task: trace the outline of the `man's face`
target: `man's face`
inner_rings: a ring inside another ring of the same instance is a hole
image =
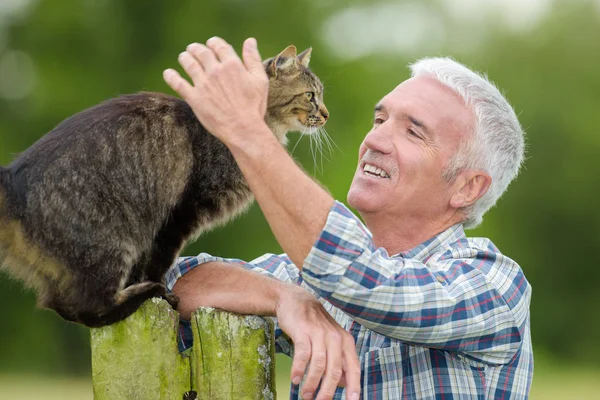
[[[471,134],[474,124],[473,112],[456,93],[433,78],[422,76],[405,81],[384,97],[376,107],[373,127],[359,148],[359,163],[348,194],[348,203],[366,217],[381,212],[390,218],[407,217],[430,221],[440,219],[448,209],[453,190],[452,184],[443,179],[443,171],[461,143]]]

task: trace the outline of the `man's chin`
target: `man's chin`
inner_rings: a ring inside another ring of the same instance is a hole
[[[376,211],[378,203],[374,197],[372,192],[368,192],[364,190],[360,190],[356,188],[351,187],[348,193],[347,197],[347,201],[350,207],[356,210],[360,213],[367,213]]]

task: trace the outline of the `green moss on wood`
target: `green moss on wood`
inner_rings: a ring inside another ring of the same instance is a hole
[[[181,357],[177,348],[177,330],[179,317],[166,301],[156,298],[147,301],[132,315],[124,321],[108,326],[91,330],[93,393],[96,400],[166,399],[164,400],[182,399],[184,393],[190,389],[190,373],[189,358]]]
[[[270,320],[255,316],[244,316],[205,307],[196,311],[192,319],[194,343],[190,358],[180,355],[177,348],[178,313],[173,310],[166,301],[155,298],[147,301],[132,315],[124,321],[105,327],[91,330],[93,391],[95,400],[150,400],[155,399],[174,400],[185,399],[184,394],[192,389],[196,391],[199,399],[219,400],[224,399],[275,399],[273,324]]]
[[[198,392],[198,399],[275,399],[274,372],[274,348],[273,325],[270,320],[254,316],[244,316],[209,308],[202,308],[193,313],[192,326],[194,337],[194,347],[192,353],[192,388]]]

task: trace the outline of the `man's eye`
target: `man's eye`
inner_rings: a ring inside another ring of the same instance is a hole
[[[408,129],[408,132],[410,135],[420,139],[421,138],[416,132],[411,129]]]
[[[381,118],[375,118],[374,121],[374,125],[379,125],[383,123],[385,121]]]

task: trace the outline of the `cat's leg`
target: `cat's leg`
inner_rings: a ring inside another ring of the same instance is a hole
[[[182,243],[164,246],[162,247],[155,242],[151,255],[146,268],[147,279],[154,282],[163,283],[165,274],[170,267],[172,266],[176,259],[182,246]]]
[[[173,264],[180,250],[181,244],[174,246],[166,246],[162,248],[155,245],[152,252],[150,259],[145,269],[148,280],[165,285],[164,276],[167,271]],[[165,290],[161,297],[170,303],[173,309],[177,308],[179,301],[176,295],[167,291],[165,286]]]
[[[180,201],[171,211],[170,215],[165,220],[154,238],[149,255],[146,271],[149,280],[162,283],[166,272],[173,264],[186,243],[192,238],[198,237],[210,225],[217,208],[218,201],[207,194],[200,194],[197,181],[191,181],[186,188]]]
[[[147,267],[149,260],[149,253],[143,253],[139,258],[136,263],[132,267],[124,287],[128,287],[135,284],[144,282],[148,281],[147,274]]]
[[[164,225],[156,236],[153,243],[147,263],[144,269],[148,280],[163,284],[165,283],[165,274],[175,261],[186,241],[194,231],[198,232],[197,223],[198,216],[189,201],[183,201],[173,212],[168,222]],[[162,297],[169,302],[174,309],[176,309],[179,301],[177,297],[171,292],[165,291]]]
[[[146,277],[145,265],[139,265],[133,266],[127,262],[127,257],[120,256],[105,257],[105,261],[80,271],[76,279],[77,284],[71,286],[80,293],[72,293],[68,302],[72,310],[69,320],[81,323],[89,327],[97,327],[111,324],[123,320],[136,311],[143,302],[150,298],[164,296],[166,292],[166,288],[163,283],[150,281]],[[148,257],[141,257],[140,262],[148,261]],[[143,282],[131,282],[144,278]],[[114,267],[121,264],[120,268]]]
[[[150,297],[161,297],[167,301],[174,309],[177,308],[178,302],[178,298],[173,294],[168,292],[165,286],[161,283],[150,281],[135,284],[128,287],[117,293],[116,301],[119,306],[130,301],[130,299],[135,297],[150,290],[156,290],[156,294]],[[162,288],[159,291],[158,287]]]
[[[177,255],[172,249],[170,253],[165,252],[165,249],[158,250],[155,246],[152,251],[142,255],[132,267],[122,271],[130,270],[128,274],[121,278],[124,289],[107,289],[104,295],[94,297],[110,299],[109,303],[104,302],[103,312],[95,312],[99,307],[88,308],[78,313],[75,321],[90,327],[95,327],[107,325],[123,320],[136,311],[143,302],[152,297],[161,297],[170,303],[173,309],[177,309],[178,299],[174,294],[168,292],[164,283],[164,275]]]
[[[149,281],[132,285],[118,292],[115,298],[115,306],[107,312],[101,314],[86,312],[82,312],[77,315],[77,321],[89,327],[98,327],[112,324],[120,321],[126,318],[135,312],[141,305],[144,302],[150,298],[163,296],[167,293],[165,286],[159,283]]]
[[[165,246],[165,248],[160,248],[155,245],[149,253],[141,258],[132,268],[125,287],[122,291],[117,294],[117,302],[120,302],[119,297],[123,296],[127,298],[130,292],[134,292],[139,285],[151,283],[160,284],[164,289],[162,294],[158,295],[170,303],[173,309],[176,309],[178,304],[178,298],[173,294],[167,291],[164,280],[165,273],[174,262],[181,244],[179,244],[176,251],[172,246]]]

